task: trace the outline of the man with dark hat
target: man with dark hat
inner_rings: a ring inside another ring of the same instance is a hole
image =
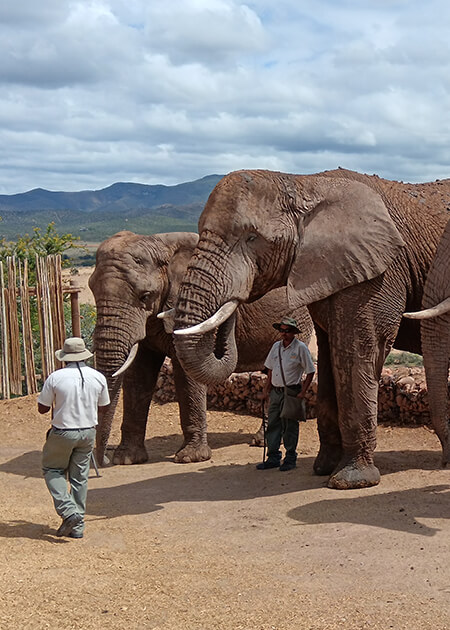
[[[64,348],[55,352],[56,358],[66,364],[64,368],[57,370],[49,375],[38,398],[38,411],[43,414],[48,412],[53,405],[52,424],[43,449],[42,465],[44,478],[58,514],[63,520],[55,535],[76,538],[83,538],[88,478],[91,457],[95,442],[98,406],[107,406],[110,402],[106,379],[101,373],[85,364],[85,360],[93,356],[86,348],[83,339],[76,337],[65,339]],[[67,478],[70,484],[70,491],[67,484]]]
[[[287,471],[296,467],[298,436],[299,438],[299,421],[307,419],[303,410],[303,416],[293,420],[282,417],[282,410],[285,392],[285,385],[291,391],[295,392],[298,399],[303,400],[312,381],[315,369],[308,347],[295,336],[299,331],[296,320],[285,316],[280,322],[273,323],[273,327],[279,331],[282,336],[281,341],[275,342],[266,358],[265,367],[269,370],[263,396],[269,398],[268,421],[266,436],[268,451],[266,460],[256,466],[259,470],[263,469],[278,468],[282,471]],[[280,448],[282,440],[285,450],[285,457],[282,464]],[[302,381],[303,373],[306,373],[306,378]]]

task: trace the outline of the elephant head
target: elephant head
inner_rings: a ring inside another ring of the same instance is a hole
[[[187,262],[198,240],[198,235],[189,233],[176,233],[145,236],[123,231],[103,242],[98,249],[95,269],[89,280],[89,286],[94,295],[97,311],[97,319],[94,335],[94,347],[97,367],[107,378],[111,401],[111,405],[99,411],[99,428],[97,434],[97,454],[101,465],[122,383],[122,372],[130,365],[136,354],[139,342],[148,336],[150,327],[161,328],[161,324],[156,318],[157,313],[174,307],[181,271],[186,268]],[[162,344],[164,334],[160,334]]]
[[[223,339],[231,325],[229,315],[241,303],[255,301],[273,288],[285,285],[296,292],[296,303],[311,304],[345,288],[380,275],[396,257],[405,244],[395,226],[380,195],[362,182],[317,175],[299,176],[263,171],[237,171],[223,178],[212,192],[199,221],[200,239],[192,257],[178,295],[175,317],[175,345],[179,360],[192,377],[208,384],[221,378],[220,363],[216,372],[217,338]],[[217,336],[208,331],[219,325]]]
[[[441,442],[443,450],[442,465],[446,466],[450,461],[450,435],[448,413],[448,378],[450,363],[450,219],[440,241],[426,280],[422,305],[423,311],[405,313],[405,317],[421,320],[422,349],[427,383],[430,412],[432,423]]]

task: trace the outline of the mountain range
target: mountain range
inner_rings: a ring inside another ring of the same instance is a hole
[[[0,237],[15,241],[18,235],[32,232],[34,227],[45,229],[50,222],[54,222],[57,230],[61,233],[70,233],[87,242],[98,242],[123,229],[145,234],[175,231],[197,231],[198,218],[212,189],[223,176],[219,175],[209,175],[200,179],[172,186],[129,183],[115,183],[108,187],[100,190],[85,190],[77,192],[50,191],[39,188],[13,195],[0,195]]]

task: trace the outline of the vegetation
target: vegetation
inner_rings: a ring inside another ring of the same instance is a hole
[[[1,226],[1,232],[4,237],[13,240],[18,239],[19,235],[33,230],[35,225],[40,229],[51,223],[58,229],[63,229],[78,236],[84,241],[91,241],[100,242],[122,230],[128,230],[142,234],[150,234],[163,232],[186,231],[197,232],[197,217],[177,217],[146,213],[135,216],[125,216],[117,213],[87,214],[83,212],[65,211],[42,211],[38,212],[15,214],[11,213],[4,216]]]
[[[405,352],[400,352],[396,351],[389,354],[385,362],[385,366],[392,367],[404,366],[409,367],[423,367],[423,360],[421,356],[413,353]]]
[[[85,249],[85,247],[77,242],[80,238],[68,233],[60,235],[57,231],[53,222],[48,224],[44,232],[38,227],[34,227],[31,236],[27,233],[20,237],[15,241],[7,241],[4,237],[0,241],[0,259],[4,259],[9,256],[14,256],[22,261],[27,260],[30,272],[30,279],[33,278],[36,256],[45,256],[55,254],[60,254],[62,258],[62,266],[67,267],[71,265],[70,257],[64,255],[68,250]]]
[[[88,304],[80,304],[81,335],[85,342],[87,348],[92,349],[93,345],[93,334],[96,322],[96,310],[95,306]],[[66,328],[66,336],[68,337],[72,335],[71,330],[71,312],[69,303],[65,301],[64,308],[64,312]]]
[[[69,267],[74,264],[72,258],[67,254],[86,250],[86,246],[79,244],[79,238],[69,233],[59,234],[55,227],[54,223],[49,223],[44,231],[38,227],[34,227],[31,234],[22,235],[15,241],[7,241],[4,237],[0,241],[0,260],[4,260],[9,256],[14,256],[22,261],[27,260],[29,268],[29,281],[31,285],[35,282],[36,257],[59,254],[61,258],[63,267]],[[36,365],[36,372],[40,372],[41,357],[38,310],[36,297],[32,295],[30,299],[30,315]],[[80,305],[81,325],[81,333],[88,347],[92,346],[92,340],[96,317],[95,307],[88,305]],[[65,296],[64,311],[67,334],[70,335],[71,317],[69,296]],[[22,315],[19,311],[19,324]]]

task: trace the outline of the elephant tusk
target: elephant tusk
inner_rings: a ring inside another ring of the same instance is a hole
[[[123,364],[123,365],[111,376],[116,377],[123,373],[126,369],[128,369],[133,362],[136,356],[138,349],[138,343],[135,343],[132,347],[128,356],[126,360]]]
[[[216,313],[206,320],[189,328],[174,330],[174,335],[189,335],[199,333],[207,333],[223,324],[234,312],[238,306],[239,300],[234,299],[221,306]]]
[[[162,319],[167,319],[172,318],[174,317],[175,309],[173,308],[170,309],[165,311],[163,311],[157,314],[157,318]]]
[[[171,334],[173,331],[174,325],[174,321],[175,309],[171,307],[171,309],[158,313],[157,318],[162,319],[164,328],[166,333]]]
[[[450,311],[450,297],[433,307],[421,311],[404,313],[405,317],[413,319],[427,319],[440,316],[449,311]]]

